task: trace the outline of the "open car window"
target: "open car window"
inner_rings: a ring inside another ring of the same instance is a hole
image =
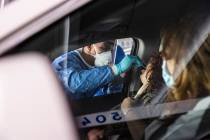
[[[133,38],[126,38],[124,39],[118,39],[101,42],[92,43],[78,49],[65,52],[61,53],[58,57],[54,58],[52,64],[53,68],[62,84],[65,90],[67,95],[68,95],[74,100],[78,100],[88,98],[92,98],[100,96],[105,96],[113,94],[117,94],[121,95],[126,87],[125,82],[127,78],[128,71],[123,72],[119,75],[116,75],[113,70],[118,65],[122,62],[125,57],[130,55],[135,56],[134,49],[138,48],[136,43]]]

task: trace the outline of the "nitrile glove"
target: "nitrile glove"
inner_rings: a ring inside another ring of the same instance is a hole
[[[112,68],[114,75],[119,75],[127,71],[133,66],[140,67],[144,67],[144,65],[140,58],[136,56],[128,55],[126,55],[121,61],[121,62],[112,66]]]

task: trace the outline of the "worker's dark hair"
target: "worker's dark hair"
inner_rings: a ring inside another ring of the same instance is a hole
[[[108,51],[112,50],[115,44],[115,40],[111,40],[103,42],[105,47],[103,49],[102,47],[103,51]]]

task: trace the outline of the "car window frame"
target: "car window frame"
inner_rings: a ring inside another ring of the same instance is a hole
[[[53,23],[57,21],[76,10],[77,9],[88,3],[92,1],[93,0],[54,0],[50,2],[49,1],[45,2],[46,8],[43,8],[41,12],[39,12],[39,8],[43,7],[43,1],[40,0],[35,2],[34,7],[36,4],[37,7],[30,11],[30,7],[28,12],[27,13],[28,17],[23,18],[23,21],[19,22],[19,24],[15,24],[17,19],[15,18],[7,18],[10,17],[23,17],[26,15],[24,9],[26,9],[31,6],[32,2],[27,2],[27,0],[22,0],[18,1],[15,1],[3,9],[0,10],[0,26],[2,27],[6,27],[8,23],[12,23],[13,25],[1,30],[0,31],[1,32],[0,39],[0,55],[13,48],[22,42],[45,28],[49,26]],[[34,16],[30,16],[31,13]]]

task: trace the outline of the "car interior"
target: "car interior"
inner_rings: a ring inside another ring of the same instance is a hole
[[[6,52],[2,57],[25,52],[38,52],[43,54],[48,57],[51,62],[57,57],[67,52],[78,49],[90,44],[110,40],[122,41],[127,39],[131,39],[133,43],[129,50],[131,55],[139,56],[146,65],[150,57],[154,52],[158,52],[160,43],[160,32],[165,24],[176,21],[185,11],[190,3],[196,2],[196,0],[176,0],[172,1],[166,0],[102,0],[98,1],[93,1],[75,11],[49,26],[40,32],[37,33],[23,42],[19,44],[14,48]],[[91,98],[85,98],[80,100],[72,101],[70,97],[66,97],[72,106],[72,110],[75,116],[78,116],[93,113],[108,111],[114,108],[117,108],[125,97],[133,97],[138,90],[142,83],[139,80],[139,75],[135,74],[140,73],[140,69],[133,68],[128,71],[124,79],[123,88],[122,92],[118,94],[112,94]],[[109,133],[124,133],[121,126],[126,127],[124,123],[122,123],[109,130],[113,130],[106,135],[112,135]]]

